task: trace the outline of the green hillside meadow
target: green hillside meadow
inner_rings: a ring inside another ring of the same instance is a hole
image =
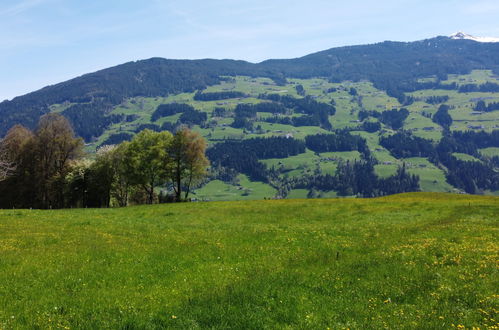
[[[429,162],[427,158],[396,158],[379,143],[381,137],[391,135],[395,132],[383,124],[381,132],[369,133],[357,128],[360,124],[358,118],[359,110],[382,111],[403,107],[395,98],[388,96],[386,92],[375,88],[369,81],[333,83],[321,78],[301,79],[291,79],[283,86],[276,85],[271,79],[238,76],[208,88],[202,92],[222,92],[233,91],[245,93],[248,97],[211,101],[197,101],[193,99],[195,93],[185,93],[161,97],[143,97],[129,98],[113,109],[112,114],[119,115],[136,115],[136,119],[130,122],[113,124],[95,141],[87,145],[87,151],[93,152],[114,134],[125,133],[133,134],[141,124],[155,124],[174,123],[180,118],[178,114],[152,121],[150,116],[159,105],[178,102],[188,104],[201,111],[207,113],[209,125],[203,128],[198,125],[193,125],[192,129],[200,133],[211,146],[226,140],[236,140],[262,137],[290,135],[297,139],[303,139],[308,135],[328,132],[317,126],[304,126],[300,127],[264,122],[265,113],[259,113],[253,125],[262,127],[261,131],[248,131],[244,129],[231,127],[233,111],[239,103],[259,103],[263,102],[258,96],[265,93],[300,97],[296,91],[296,85],[302,85],[306,94],[323,103],[335,102],[336,114],[329,119],[334,129],[348,129],[366,139],[372,155],[378,162],[375,168],[376,174],[382,178],[395,174],[398,167],[405,163],[408,172],[419,176],[421,190],[428,192],[459,192],[457,188],[448,183],[445,176],[445,170]],[[463,131],[470,130],[491,132],[499,127],[499,118],[496,112],[478,114],[473,110],[477,99],[483,99],[489,102],[499,102],[498,93],[491,92],[487,93],[479,92],[462,93],[452,90],[430,89],[407,93],[417,101],[406,107],[410,112],[402,128],[415,136],[431,140],[436,143],[442,138],[442,128],[427,116],[435,113],[440,105],[425,102],[429,97],[448,96],[447,104],[453,109],[448,112],[453,119],[450,131]],[[360,155],[351,152],[315,153],[308,149],[305,153],[281,159],[260,160],[269,167],[274,166],[279,172],[280,177],[300,177],[319,168],[322,174],[334,174],[339,161],[360,160]],[[198,199],[216,201],[258,199],[275,197],[277,191],[266,182],[251,182],[245,175],[241,174],[236,184],[214,180],[197,189],[193,196]],[[497,83],[499,78],[491,70],[474,70],[468,75],[451,75],[442,84],[472,84]],[[489,148],[483,151],[483,155],[489,157],[499,156],[499,148]],[[228,110],[227,118],[214,116],[214,109],[221,107]],[[71,104],[51,106],[53,111],[61,112]],[[331,197],[336,191],[319,191],[319,197]],[[473,161],[478,159],[466,154],[456,155],[460,159]],[[289,197],[306,197],[307,192],[298,193],[292,192]],[[349,94],[349,88],[356,88],[358,95],[353,96]],[[498,195],[499,191],[484,191],[483,194]]]
[[[131,207],[123,209],[35,210],[0,210],[0,329],[82,329],[235,328],[365,329],[374,328],[409,329],[481,328],[497,329],[499,302],[499,198],[431,193],[414,193],[375,199],[282,200],[196,203]]]

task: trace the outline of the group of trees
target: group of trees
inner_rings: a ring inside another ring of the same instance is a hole
[[[459,85],[455,82],[451,83],[443,83],[440,81],[445,79],[437,79],[436,81],[420,82],[404,82],[399,89],[400,90],[406,92],[412,92],[418,90],[438,89],[445,90],[455,90],[460,93],[479,92],[499,92],[499,84],[488,82],[481,84],[469,84]],[[426,98],[425,102],[432,104],[437,104],[446,102],[448,100],[448,96],[433,96]],[[446,77],[440,77],[443,78],[448,78]]]
[[[462,152],[464,146],[471,148],[475,151],[469,152],[465,152],[476,156],[478,148],[499,147],[499,130],[493,130],[492,132],[478,131],[480,132],[470,131],[454,131],[452,135],[446,136],[442,143],[450,141],[450,139],[453,139],[456,150],[456,152]]]
[[[379,121],[395,130],[401,129],[405,120],[409,115],[409,111],[405,108],[398,109],[400,110],[394,109],[382,112],[361,110],[358,115],[359,120],[362,121],[370,117],[378,118]],[[449,129],[453,122],[452,118],[448,112],[451,108],[445,104],[441,104],[436,112],[432,117],[432,121],[440,125],[445,129]],[[374,132],[380,129],[381,127],[379,123],[378,124],[371,122],[364,122],[362,126],[363,129],[369,132]],[[437,103],[446,99],[445,97],[434,97],[435,99],[431,101]],[[481,100],[477,106],[478,107],[486,109],[485,105],[480,105]],[[494,104],[490,104],[490,108],[493,108]],[[481,111],[488,111],[486,110],[478,110]]]
[[[179,113],[181,114],[176,124],[166,122],[162,125],[167,125],[160,128],[160,127],[154,124],[145,124],[148,125],[154,125],[158,128],[149,127],[149,129],[158,131],[167,130],[172,131],[176,127],[184,125],[192,126],[193,125],[202,125],[206,122],[207,118],[207,114],[205,112],[199,111],[190,105],[186,104],[178,103],[171,103],[167,104],[162,104],[158,106],[151,116],[151,121],[156,121],[161,118],[171,116]]]
[[[489,112],[497,110],[499,110],[499,102],[492,102],[488,104],[486,104],[483,100],[479,100],[481,101],[478,101],[474,108],[476,111]]]
[[[83,141],[74,137],[73,131],[69,123],[64,117],[54,114],[48,114],[41,118],[35,131],[31,131],[22,126],[17,125],[10,129],[1,143],[1,149],[5,160],[11,164],[15,164],[15,168],[0,184],[0,207],[35,207],[44,208],[64,206],[65,190],[65,179],[70,170],[70,162],[82,156]]]
[[[485,163],[481,161],[464,161],[458,159],[449,153],[438,153],[438,161],[445,166],[447,170],[447,181],[454,186],[463,190],[471,194],[479,193],[484,190],[499,190],[499,174],[493,167],[493,165]]]
[[[199,91],[193,96],[194,100],[199,101],[212,101],[228,99],[237,98],[247,97],[247,95],[242,92],[236,91],[211,92],[205,93]]]
[[[197,125],[202,125],[206,122],[207,118],[207,113],[205,112],[200,111],[196,110],[185,110],[180,116],[178,121],[178,125],[186,125],[190,126]]]
[[[299,84],[295,86],[295,89],[298,95],[303,96],[305,96],[306,92],[303,86],[304,85]]]
[[[379,117],[379,119],[381,122],[395,130],[401,129],[405,120],[408,116],[409,112],[406,108],[402,108],[398,110],[394,109],[387,111],[382,112]]]
[[[230,168],[240,173],[244,173],[254,180],[268,182],[269,171],[265,164],[261,163],[259,159],[285,158],[305,152],[305,144],[303,141],[284,137],[269,137],[267,138],[254,138],[245,140],[233,141],[228,140],[217,144],[212,147],[207,151],[207,155],[214,166],[220,166]]]
[[[332,134],[324,134],[310,135],[305,138],[306,147],[317,153],[327,152],[346,151],[358,151],[367,158],[371,156],[365,139],[359,136],[350,134],[348,131],[338,130]]]
[[[234,120],[231,125],[232,127],[237,128],[241,128],[252,131],[253,127],[253,122],[255,121],[257,114],[257,107],[250,104],[238,104],[234,111],[235,116]]]
[[[444,104],[440,105],[436,113],[432,116],[432,121],[441,126],[445,129],[448,130],[452,124],[453,121],[452,118],[448,112],[450,108],[448,105]]]
[[[205,155],[206,143],[200,135],[185,128],[178,130],[174,135],[167,131],[159,132],[144,130],[136,135],[131,141],[102,147],[93,160],[84,157],[82,139],[76,138],[69,122],[63,116],[56,114],[49,114],[41,117],[36,130],[32,131],[20,125],[14,126],[0,143],[0,207],[47,208],[82,207],[108,207],[112,205],[126,206],[130,202],[151,204],[157,200],[157,189],[163,188],[171,193],[169,200],[180,201],[189,199],[190,189],[204,177],[209,163]]]
[[[337,184],[336,189],[340,195],[359,195],[365,197],[373,197],[406,192],[420,191],[419,181],[419,177],[415,175],[411,175],[406,171],[405,164],[398,169],[396,174],[386,178],[379,178],[374,171],[374,164],[376,163],[371,160],[347,162],[339,165],[336,172]]]
[[[448,101],[449,100],[449,96],[447,95],[443,95],[439,96],[430,96],[425,99],[425,102],[429,104],[433,104],[434,105],[444,103]]]
[[[402,131],[397,133],[390,136],[380,137],[380,145],[384,147],[389,150],[394,157],[398,158],[421,157],[430,157],[435,150],[431,140],[429,140],[411,135],[408,131]]]
[[[458,88],[458,92],[462,93],[475,92],[499,92],[499,84],[488,82],[479,85],[475,84],[470,84],[462,85]]]
[[[381,114],[380,113],[376,111],[360,110],[358,113],[358,117],[359,121],[363,121],[368,118],[370,117],[379,118]]]
[[[191,105],[180,103],[170,103],[166,104],[160,104],[156,109],[151,116],[151,121],[156,121],[161,118],[164,117],[175,115],[175,114],[189,110],[195,110]]]
[[[361,130],[371,133],[373,133],[378,131],[381,129],[381,125],[379,122],[375,121],[364,121],[361,126]]]
[[[237,116],[246,113],[246,116],[253,117],[257,115],[257,112],[260,112],[276,114],[281,114],[292,113],[292,110],[286,108],[282,103],[272,102],[264,102],[253,104],[240,104],[236,107],[235,114]]]
[[[212,117],[228,117],[231,113],[232,112],[223,107],[215,107],[212,113]]]
[[[375,160],[371,158],[358,161],[339,161],[335,174],[324,174],[319,171],[299,177],[287,177],[278,189],[283,194],[292,189],[307,189],[311,192],[316,191],[336,191],[339,195],[346,196],[374,197],[405,192],[420,191],[419,176],[409,174],[406,169],[404,164],[400,166],[395,174],[386,178],[381,178],[376,175],[374,170]]]
[[[389,194],[419,190],[419,177],[408,174],[403,165],[396,174],[387,178],[378,178],[374,172],[374,166],[376,162],[370,155],[365,139],[351,134],[347,131],[337,131],[332,134],[322,134],[307,136],[305,142],[291,138],[278,137],[258,138],[236,141],[226,141],[217,144],[208,150],[207,154],[213,165],[213,177],[228,182],[232,182],[238,173],[244,173],[254,180],[266,182],[276,188],[279,196],[285,197],[291,189],[303,189],[327,191],[334,190],[341,195],[356,195],[366,197],[380,196]],[[305,174],[299,177],[290,177],[285,175],[286,169],[278,166],[269,168],[259,160],[273,158],[285,158],[305,152],[306,147],[316,152],[358,150],[362,155],[362,160],[351,162],[339,162],[335,175],[323,174],[319,168],[312,174]]]
[[[418,81],[410,83],[405,83],[402,90],[406,92],[413,92],[419,90],[428,90],[432,89],[449,90],[458,90],[459,86],[456,82],[450,83],[442,83],[441,79],[442,80],[447,80],[447,75],[444,75],[434,81],[418,82]],[[426,102],[432,104],[431,97],[426,99]]]
[[[261,102],[263,103],[251,104],[238,104],[234,110],[234,114],[235,118],[231,126],[235,128],[243,128],[248,130],[252,130],[254,121],[257,119],[257,113],[261,112],[277,114],[284,114],[291,110],[289,110],[281,104],[273,102]]]
[[[327,115],[322,117],[320,115],[318,116],[303,115],[299,116],[282,116],[276,115],[278,116],[274,116],[261,119],[263,121],[270,123],[274,123],[293,126],[297,127],[308,126],[321,126],[321,123],[329,123],[329,121],[326,122],[327,118]],[[325,126],[332,128],[331,124]]]
[[[61,114],[70,121],[71,125],[76,133],[86,141],[91,141],[94,139],[99,137],[110,125],[121,122],[127,119],[123,114],[107,114],[112,111],[112,107],[107,103],[100,101],[94,101],[96,102],[84,103],[77,103],[70,106],[61,113]]]
[[[381,122],[394,130],[398,130],[398,129],[402,128],[403,124],[405,120],[409,115],[409,111],[406,108],[394,109],[381,112],[362,110],[358,112],[358,117],[361,122],[370,117],[377,118]],[[378,126],[367,127],[374,131],[379,130]]]
[[[489,133],[483,131],[479,132],[470,131],[464,132],[457,131],[450,133],[446,132],[436,148],[434,156],[429,159],[435,163],[444,165],[447,170],[447,179],[449,183],[469,193],[475,194],[487,189],[494,190],[499,190],[499,172],[496,171],[497,166],[493,159],[490,159],[481,155],[478,149],[492,147],[499,147],[499,130],[495,130]],[[453,154],[457,152],[469,154],[481,159],[478,161],[465,161],[457,159]]]
[[[464,132],[457,131],[452,133],[444,129],[444,135],[437,145],[432,142],[433,141],[411,135],[409,132],[404,131],[380,138],[380,144],[391,152],[396,158],[419,157],[426,157],[433,163],[445,171],[447,180],[452,185],[469,193],[478,193],[484,190],[495,190],[499,189],[499,172],[495,169],[497,166],[493,159],[489,159],[480,155],[479,148],[499,147],[499,129],[489,133],[483,131],[479,132],[468,131]],[[452,153],[465,153],[481,159],[474,161],[466,161],[457,159]]]
[[[327,130],[333,129],[328,116],[334,115],[336,111],[335,105],[318,102],[310,96],[307,96],[303,98],[295,98],[287,95],[271,94],[262,94],[258,96],[261,99],[268,100],[280,106],[278,109],[289,109],[289,113],[303,114],[302,116],[294,117],[276,117],[268,119],[266,121],[297,126],[319,126]],[[286,113],[286,111],[282,110],[279,112],[275,111],[272,113]]]

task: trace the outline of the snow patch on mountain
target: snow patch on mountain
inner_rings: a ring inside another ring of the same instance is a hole
[[[499,38],[489,37],[477,37],[461,32],[457,32],[448,37],[452,38],[450,39],[459,40],[463,40],[463,39],[476,41],[477,42],[488,42],[486,43],[495,42],[499,42]]]

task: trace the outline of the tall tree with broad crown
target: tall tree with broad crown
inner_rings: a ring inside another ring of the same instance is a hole
[[[167,157],[167,151],[171,144],[173,139],[172,135],[169,131],[156,132],[146,129],[136,135],[128,145],[126,153],[126,157],[129,162],[131,173],[131,180],[133,184],[141,187],[147,195],[147,203],[151,205],[154,201],[154,188],[160,184],[166,182],[167,174],[164,161]]]
[[[182,201],[182,191],[184,191],[184,199],[188,198],[192,186],[201,180],[205,176],[209,162],[205,155],[206,149],[206,142],[201,135],[186,128],[183,128],[175,133],[172,144],[168,151],[168,161],[170,164],[168,167],[168,175],[173,187],[176,201]]]
[[[42,207],[46,208],[53,207],[64,207],[64,180],[69,168],[70,162],[82,156],[83,152],[83,140],[80,138],[76,138],[73,130],[68,120],[60,114],[51,113],[41,117],[35,132],[34,148],[36,163],[35,168],[35,173],[38,180],[38,197]]]

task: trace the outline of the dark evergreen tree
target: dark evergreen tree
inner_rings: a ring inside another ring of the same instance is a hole
[[[198,91],[194,96],[194,100],[199,101],[211,101],[229,99],[246,97],[247,95],[241,92],[235,91],[213,92],[207,93],[203,93]]]
[[[381,145],[390,151],[393,156],[397,158],[420,157],[429,157],[434,153],[435,149],[433,145],[431,140],[429,140],[413,136],[407,132],[403,131],[387,137],[382,137],[380,140],[380,145]]]
[[[449,129],[452,124],[452,117],[448,114],[449,106],[442,104],[437,111],[433,116],[432,118],[433,122],[437,123],[445,129]]]

